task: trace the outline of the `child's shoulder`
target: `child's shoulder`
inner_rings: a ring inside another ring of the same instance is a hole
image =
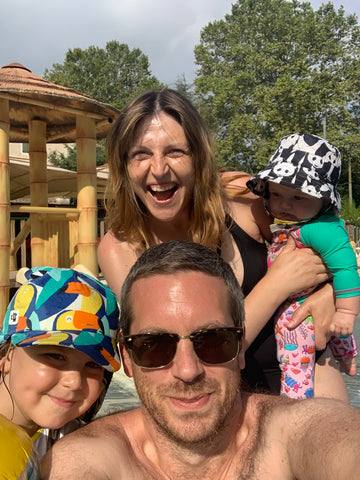
[[[350,238],[346,229],[344,220],[330,212],[306,223],[300,229],[300,239],[307,245],[314,248],[320,252],[330,252],[336,250],[340,244],[346,246]]]
[[[310,226],[310,227],[315,226],[317,226],[326,229],[338,228],[339,226],[345,228],[345,222],[342,218],[337,215],[332,211],[330,211],[323,214],[322,215],[311,220],[304,225],[305,227]]]

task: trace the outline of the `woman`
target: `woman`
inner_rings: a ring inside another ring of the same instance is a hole
[[[118,297],[124,279],[132,265],[145,249],[155,244],[175,239],[195,241],[218,251],[224,259],[230,263],[244,291],[247,320],[247,344],[251,345],[246,354],[246,367],[241,376],[252,386],[257,386],[278,393],[280,384],[272,319],[260,333],[253,326],[261,322],[251,322],[254,318],[270,319],[275,310],[290,294],[314,284],[318,285],[329,278],[321,260],[308,249],[295,252],[295,245],[290,243],[266,274],[266,251],[265,240],[270,240],[269,225],[271,221],[264,209],[261,200],[244,188],[249,176],[245,174],[225,174],[220,178],[212,153],[213,149],[210,135],[198,112],[186,98],[169,89],[146,92],[137,98],[125,108],[116,121],[107,139],[107,155],[109,166],[108,200],[107,205],[109,230],[99,245],[98,258],[102,272],[110,287]],[[332,396],[348,401],[347,391],[340,373],[329,364],[333,362],[327,349],[319,360],[324,364],[316,370],[319,375],[317,395]],[[329,298],[328,292],[325,301],[313,301],[311,312],[316,317],[316,308],[321,308],[322,315]],[[305,318],[308,311],[305,305],[296,318]]]

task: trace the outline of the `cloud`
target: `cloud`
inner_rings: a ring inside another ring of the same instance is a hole
[[[113,40],[128,44],[130,48],[138,48],[148,56],[152,72],[160,81],[172,85],[183,73],[188,81],[192,81],[195,69],[193,52],[195,45],[199,43],[201,29],[211,21],[223,19],[226,14],[231,13],[231,5],[236,0],[101,0],[50,0],[13,0],[3,2],[0,20],[0,66],[13,62],[21,63],[38,75],[42,76],[46,67],[50,70],[54,63],[63,63],[67,51],[77,47],[85,49],[92,45],[104,48],[107,42]],[[337,9],[342,3],[347,13],[360,12],[358,0],[337,0],[333,2]],[[312,0],[313,7],[317,9],[323,1]]]

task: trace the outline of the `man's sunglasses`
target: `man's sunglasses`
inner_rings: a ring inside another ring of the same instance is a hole
[[[121,338],[130,353],[135,363],[140,367],[152,369],[164,367],[170,364],[174,358],[176,353],[177,345],[180,339],[189,339],[192,341],[194,350],[200,361],[205,364],[214,365],[222,364],[230,362],[238,355],[240,347],[240,341],[244,331],[244,327],[230,327],[226,328],[219,328],[199,330],[185,336],[181,336],[173,333],[148,333],[125,336]]]

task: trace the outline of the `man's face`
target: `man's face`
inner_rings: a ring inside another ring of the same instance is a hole
[[[165,436],[185,446],[208,443],[225,426],[231,421],[231,413],[238,405],[239,399],[238,392],[240,384],[240,364],[239,357],[228,363],[220,365],[207,365],[201,362],[195,353],[191,339],[180,339],[173,361],[165,367],[154,369],[147,369],[140,367],[134,363],[126,350],[122,349],[126,373],[133,377],[141,400],[145,417]],[[141,279],[135,282],[130,293],[133,310],[133,320],[130,330],[130,334],[167,332],[188,335],[196,330],[221,327],[235,327],[228,309],[228,293],[223,280],[198,272],[179,272],[171,275],[159,275]]]

